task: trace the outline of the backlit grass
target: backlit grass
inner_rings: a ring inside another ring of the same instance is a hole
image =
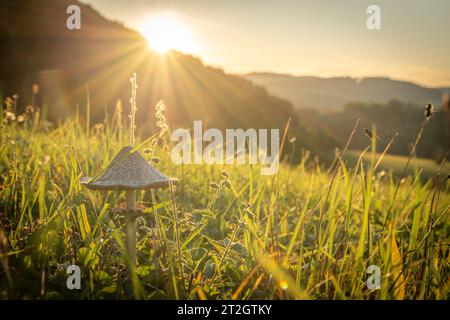
[[[128,136],[121,118],[113,117],[88,129],[76,117],[52,129],[35,116],[20,123],[16,121],[3,122],[0,131],[0,298],[141,299],[171,298],[208,299],[448,299],[450,287],[450,222],[448,216],[450,201],[447,172],[425,181],[413,175],[403,179],[394,198],[398,178],[374,168],[379,156],[374,141],[368,140],[368,150],[349,165],[341,161],[334,172],[305,157],[298,166],[282,165],[276,176],[261,176],[259,166],[175,165],[170,160],[170,145],[168,137],[146,142],[140,151],[144,156],[156,158],[154,164],[162,172],[180,180],[176,187],[175,196],[181,252],[181,262],[178,253],[170,189],[138,193],[138,203],[145,207],[146,216],[138,219],[137,266],[130,282],[124,255],[124,220],[113,211],[124,203],[124,192],[92,192],[79,185],[80,178],[92,175],[102,170],[121,147],[127,144]],[[68,290],[66,286],[66,267],[74,263],[82,268],[82,290]],[[368,265],[377,265],[381,270],[381,290],[369,290],[365,284]]]

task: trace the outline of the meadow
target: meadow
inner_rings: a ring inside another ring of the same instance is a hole
[[[450,172],[450,164],[446,162],[441,167],[439,163],[431,159],[421,158],[412,158],[406,172],[406,173],[413,176],[419,172],[420,172],[420,178],[423,180],[431,179],[440,171],[445,173]],[[379,166],[380,171],[391,171],[400,176],[408,160],[408,156],[385,154],[382,161]],[[349,165],[356,165],[360,155],[360,151],[354,150],[350,150],[345,157]],[[369,154],[365,154],[363,159],[369,160],[371,155]],[[379,157],[382,155],[378,152],[375,157]]]
[[[414,163],[417,170],[390,170],[382,150],[377,150],[376,139],[367,138],[367,150],[351,153],[353,161],[347,161],[348,148],[339,151],[333,164],[327,167],[304,151],[299,165],[282,163],[276,176],[261,176],[259,165],[176,165],[171,162],[169,131],[150,137],[138,137],[136,143],[142,155],[163,173],[179,179],[173,195],[168,188],[138,192],[138,207],[141,213],[137,223],[137,266],[129,270],[125,253],[124,217],[118,214],[125,200],[125,192],[89,190],[80,184],[80,179],[97,174],[128,141],[127,123],[119,110],[101,123],[93,124],[77,115],[57,125],[48,124],[44,113],[29,110],[23,117],[2,114],[0,135],[0,299],[11,299],[448,299],[450,295],[450,236],[448,167],[436,166],[426,179],[421,178],[421,162]],[[71,263],[81,267],[81,290],[68,290],[66,269]],[[370,264],[381,269],[380,289],[370,289],[366,284]],[[350,149],[352,136],[365,133],[356,130],[348,133],[348,145]],[[415,142],[416,136],[405,138]]]

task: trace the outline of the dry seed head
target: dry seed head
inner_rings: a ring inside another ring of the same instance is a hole
[[[28,105],[25,110],[26,113],[33,113],[34,111],[34,107],[32,105]]]
[[[6,97],[4,101],[6,111],[11,111],[11,109],[13,105],[13,99],[9,98],[11,97]]]
[[[158,112],[160,111],[164,111],[165,109],[165,105],[163,101],[164,100],[159,100],[155,107],[155,108]]]
[[[219,187],[219,185],[215,182],[211,182],[210,185],[211,188],[214,189],[218,189]]]
[[[163,100],[160,100],[156,105],[155,107],[156,111],[155,115],[157,122],[156,120],[156,125],[159,129],[160,127],[161,135],[162,135],[168,128],[167,120],[164,114],[164,111],[166,108],[164,103]]]
[[[16,120],[16,117],[14,113],[9,111],[7,111],[5,115],[5,120],[11,122]]]
[[[154,163],[159,163],[159,158],[157,157],[152,157],[151,161]]]
[[[363,127],[365,134],[371,139],[375,137],[377,140],[378,138],[378,136],[370,130],[364,127]]]
[[[130,115],[129,113],[130,121],[130,137],[129,141],[131,146],[134,146],[135,142],[135,127],[136,129],[135,122],[135,115],[137,110],[136,103],[136,95],[137,87],[136,73],[133,73],[132,79],[131,77],[130,80],[132,87],[132,96],[130,100],[131,108]]]
[[[94,125],[93,128],[94,135],[100,135],[104,133],[104,124],[102,123],[98,123]]]
[[[436,112],[434,110],[434,106],[431,104],[427,104],[425,107],[425,116],[427,120],[431,118],[432,117],[432,113]]]

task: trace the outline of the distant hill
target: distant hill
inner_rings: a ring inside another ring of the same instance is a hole
[[[450,88],[438,88],[436,89],[445,94],[450,94]]]
[[[307,108],[312,108],[320,110],[342,109],[347,103],[354,102],[376,103],[383,104],[393,99],[408,103],[412,103],[418,105],[423,105],[427,103],[433,103],[438,107],[441,101],[441,97],[444,92],[450,92],[450,88],[427,88],[408,82],[395,80],[387,78],[373,77],[358,79],[347,77],[324,78],[305,76],[295,76],[283,74],[265,73],[251,73],[243,76],[247,79],[250,80],[256,84],[264,86],[270,93],[291,101],[296,109]]]
[[[339,141],[344,146],[358,118],[367,129],[376,130],[378,150],[383,150],[395,134],[399,134],[389,149],[389,154],[408,156],[411,150],[411,146],[414,142],[421,124],[424,120],[424,109],[412,104],[407,104],[394,99],[385,104],[356,102],[347,104],[343,109],[325,112],[319,112],[313,109],[305,109],[299,113],[298,120],[311,131],[315,130],[328,132]],[[424,158],[430,158],[440,162],[448,151],[450,153],[450,131],[448,114],[440,110],[433,114],[422,135],[416,150],[416,156]],[[370,145],[371,141],[362,129],[359,127],[350,144],[351,149],[363,150]],[[450,159],[450,154],[447,154],[448,159]]]
[[[203,120],[206,126],[221,128],[283,128],[289,117],[294,117],[294,109],[290,102],[268,94],[266,90],[238,76],[227,74],[219,69],[205,66],[198,58],[177,52],[161,56],[150,50],[145,39],[137,32],[126,28],[120,23],[107,20],[90,7],[73,0],[2,0],[0,5],[0,93],[4,96],[18,93],[20,107],[24,108],[31,100],[31,85],[36,82],[40,87],[40,102],[49,106],[49,116],[54,120],[62,119],[74,113],[77,103],[81,109],[81,115],[85,115],[87,88],[90,94],[92,123],[103,120],[106,109],[112,115],[116,99],[122,99],[125,115],[129,107],[130,89],[129,78],[133,72],[137,73],[139,87],[137,93],[137,122],[139,130],[154,131],[154,105],[163,98],[167,106],[166,116],[172,126],[192,127],[193,120]],[[313,151],[320,149],[304,128],[294,121],[289,133],[297,137],[298,145]],[[81,9],[81,30],[66,30],[66,8],[72,4],[78,4]]]

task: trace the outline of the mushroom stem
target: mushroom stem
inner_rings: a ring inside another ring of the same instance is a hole
[[[126,241],[127,251],[130,261],[130,267],[134,266],[136,261],[136,217],[128,212],[126,220]],[[134,211],[136,208],[136,195],[135,190],[126,190],[126,207],[127,211]]]

